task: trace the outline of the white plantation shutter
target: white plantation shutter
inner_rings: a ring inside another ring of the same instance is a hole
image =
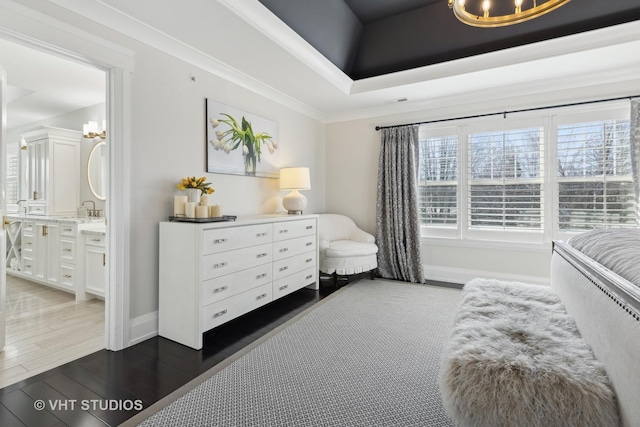
[[[419,198],[419,216],[421,225],[452,227],[457,227],[458,212],[457,199],[458,157],[458,142],[456,134],[446,136],[420,139]]]
[[[591,122],[566,124],[558,126],[557,147],[558,167],[557,171],[558,199],[558,226],[560,231],[580,231],[608,226],[623,227],[636,227],[634,196],[630,159],[629,134],[630,125],[628,120],[608,120]]]
[[[541,230],[543,226],[543,212],[544,208],[543,191],[543,128],[535,128],[473,133],[469,135],[469,151],[468,174],[469,192],[468,196],[469,216],[469,228],[486,228],[506,230],[528,229]]]

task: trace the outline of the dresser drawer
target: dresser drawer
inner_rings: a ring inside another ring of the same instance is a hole
[[[266,284],[212,304],[203,307],[202,318],[202,332],[206,331],[255,309],[272,301],[272,285],[268,283]]]
[[[75,263],[75,255],[76,251],[75,246],[76,242],[75,238],[60,238],[60,257],[63,261],[71,263]]]
[[[32,258],[28,256],[23,255],[21,263],[22,273],[26,275],[33,275],[34,262]]]
[[[278,260],[297,255],[304,252],[307,252],[315,248],[316,240],[316,236],[314,233],[313,235],[305,236],[297,238],[280,241],[273,244],[274,250],[274,260]]]
[[[29,254],[33,253],[34,247],[34,236],[31,234],[23,233],[22,237],[21,250],[23,254]]]
[[[306,220],[293,220],[274,223],[273,228],[273,240],[278,241],[295,238],[312,234],[316,234],[316,219],[308,219]]]
[[[274,300],[295,291],[316,281],[316,268],[313,267],[293,274],[273,282],[273,298]]]
[[[105,247],[105,241],[106,237],[105,235],[91,234],[84,234],[85,244],[85,245],[90,246]]]
[[[35,228],[35,225],[33,221],[24,221],[22,227],[22,232],[25,233],[33,233]]]
[[[233,273],[259,265],[267,264],[272,262],[272,243],[261,245],[225,252],[203,256],[202,273],[203,280],[206,280]]]
[[[72,223],[62,223],[60,227],[60,235],[62,236],[71,237],[75,237],[76,235],[76,224]]]
[[[58,284],[72,290],[74,289],[75,277],[75,266],[68,264],[61,264],[60,269],[60,276]]]
[[[273,264],[273,279],[274,281],[300,271],[316,266],[316,251],[311,251],[288,258],[276,261]]]
[[[272,230],[273,228],[271,224],[264,224],[241,227],[232,227],[221,229],[204,230],[203,245],[203,254],[205,255],[223,252],[272,242]]]
[[[251,289],[271,282],[272,278],[272,266],[268,263],[256,267],[208,280],[203,283],[203,288],[202,305],[205,306]]]

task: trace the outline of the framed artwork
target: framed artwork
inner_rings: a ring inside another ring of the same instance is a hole
[[[278,123],[210,99],[206,99],[207,172],[274,178],[278,178],[279,172],[279,155],[280,149],[278,135]]]

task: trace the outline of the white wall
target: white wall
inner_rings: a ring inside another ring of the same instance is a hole
[[[130,287],[129,314],[131,319],[144,318],[152,319],[158,308],[158,224],[172,214],[173,196],[179,192],[175,185],[183,177],[190,175],[206,175],[216,190],[212,200],[223,206],[225,213],[235,215],[249,215],[271,213],[281,209],[281,197],[285,194],[279,191],[277,179],[259,178],[205,173],[205,98],[211,98],[278,122],[283,166],[306,166],[310,168],[312,189],[305,192],[309,202],[306,214],[325,211],[325,126],[317,121],[153,48],[82,18],[48,2],[37,2],[29,5],[47,16],[71,25],[119,46],[125,47],[134,52],[134,70],[131,75],[130,98],[130,111],[125,112],[130,118],[131,212],[125,227],[130,230],[129,248],[130,256]],[[10,20],[0,12],[0,37],[4,30],[51,43],[47,38],[47,26],[35,21],[30,21],[31,12],[26,11]],[[94,61],[108,64],[112,54],[97,43]],[[79,42],[71,31],[59,47],[73,52]],[[197,83],[191,83],[190,75],[197,75]],[[9,7],[20,8],[10,2]]]

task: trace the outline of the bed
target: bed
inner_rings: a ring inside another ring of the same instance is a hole
[[[585,232],[566,241],[554,241],[551,265],[551,286],[558,294],[567,311],[574,319],[583,338],[591,347],[596,358],[603,363],[617,396],[623,426],[638,426],[640,422],[640,229],[608,229]]]

